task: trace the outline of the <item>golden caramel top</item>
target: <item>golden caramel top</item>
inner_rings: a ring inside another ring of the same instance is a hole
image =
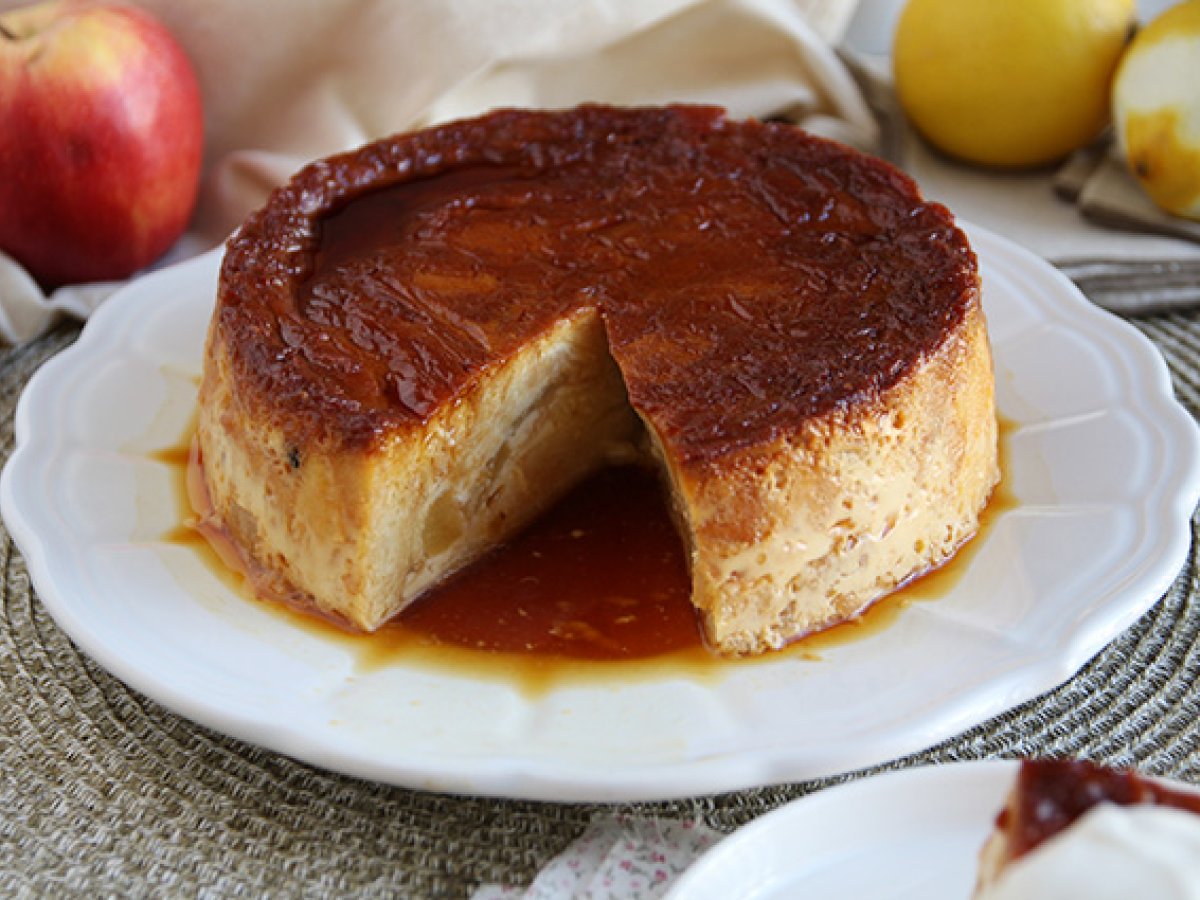
[[[487,368],[583,305],[599,309],[632,402],[680,459],[700,461],[786,433],[806,419],[885,390],[943,341],[978,299],[975,256],[946,208],[922,200],[910,179],[888,164],[783,124],[726,120],[718,109],[695,107],[628,109],[588,106],[565,112],[506,111],[387,139],[304,168],[230,239],[222,272],[216,330],[229,346],[238,381],[271,401],[297,435],[366,446],[395,429],[419,423],[462,394]]]

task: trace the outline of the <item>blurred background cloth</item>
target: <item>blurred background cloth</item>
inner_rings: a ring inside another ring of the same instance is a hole
[[[206,155],[198,204],[189,232],[157,266],[167,265],[218,244],[289,175],[306,162],[393,133],[505,106],[565,107],[588,101],[628,104],[699,102],[724,105],[733,117],[784,116],[816,132],[887,157],[914,175],[927,196],[947,204],[959,217],[1002,234],[1059,265],[1100,303],[1123,312],[1200,302],[1200,244],[1141,220],[1111,215],[1103,222],[1054,192],[1054,171],[998,172],[963,166],[936,154],[906,127],[891,90],[888,52],[902,0],[333,0],[299,3],[282,0],[131,0],[160,17],[177,36],[197,67],[206,109]],[[47,297],[20,266],[0,253],[0,338],[17,343],[38,335],[59,315],[88,316],[119,284],[70,285]],[[1128,176],[1110,164],[1104,198],[1126,196],[1153,214]],[[1081,188],[1076,197],[1098,196]],[[19,3],[0,0],[0,10]]]

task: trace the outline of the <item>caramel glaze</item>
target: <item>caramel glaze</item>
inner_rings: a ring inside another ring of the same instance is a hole
[[[587,479],[514,540],[432,590],[383,627],[375,643],[401,645],[414,637],[482,652],[607,661],[647,659],[684,650],[703,650],[700,630],[690,596],[687,565],[655,472],[637,465],[605,469]]]
[[[1110,769],[1082,760],[1045,760],[1023,760],[1015,792],[1015,808],[1007,807],[999,814],[998,825],[1008,833],[1010,853],[1014,857],[1020,856],[1066,828],[1098,803],[1107,802],[1123,805],[1142,804],[1158,804],[1200,814],[1200,794],[1185,793],[1161,786],[1129,770]]]
[[[570,311],[586,305],[599,308],[632,402],[678,460],[699,463],[794,432],[799,422],[885,391],[946,337],[978,299],[975,257],[945,207],[921,200],[913,181],[886,163],[781,124],[726,120],[719,109],[700,107],[629,109],[588,106],[565,112],[504,111],[385,140],[305,168],[231,238],[223,267],[215,330],[231,347],[236,377],[298,442],[368,448],[394,430],[414,427],[469,388],[476,377]]]

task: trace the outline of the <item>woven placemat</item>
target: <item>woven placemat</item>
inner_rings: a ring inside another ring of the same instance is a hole
[[[3,593],[0,624],[0,894],[7,897],[89,896],[328,897],[465,897],[481,882],[522,883],[579,834],[599,807],[585,804],[548,804],[420,793],[334,775],[217,734],[175,716],[117,681],[81,654],[51,620],[31,590],[24,562],[2,532]],[[1165,598],[1062,687],[949,741],[879,770],[935,762],[1035,754],[1074,754],[1200,783],[1200,600],[1194,552]],[[703,819],[726,831],[806,793],[865,773],[668,803],[627,805],[625,812]],[[1176,313],[1134,320],[1167,357],[1180,398],[1194,415],[1200,410],[1200,313]],[[21,388],[40,363],[75,340],[77,328],[65,325],[35,343],[0,355],[0,461],[12,447],[12,412]]]

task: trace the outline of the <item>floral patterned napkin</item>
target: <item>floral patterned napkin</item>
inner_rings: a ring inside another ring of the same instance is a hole
[[[528,887],[484,885],[473,894],[472,900],[617,900],[646,900],[663,896],[678,876],[694,861],[722,838],[723,834],[697,820],[668,820],[636,817],[605,813],[594,818],[584,833],[544,867]]]

